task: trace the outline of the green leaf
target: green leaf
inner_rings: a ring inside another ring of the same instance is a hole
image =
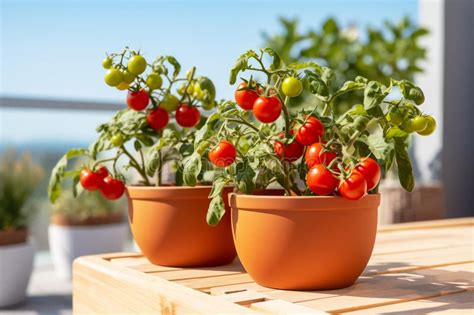
[[[166,56],[165,59],[172,65],[174,69],[173,74],[173,79],[175,79],[179,74],[181,70],[181,66],[178,61],[177,61],[175,57],[171,56]]]
[[[293,69],[295,70],[299,70],[303,69],[310,68],[316,71],[317,74],[321,75],[322,71],[322,70],[321,66],[314,62],[310,61],[306,62],[300,63],[293,63],[287,66],[287,68]]]
[[[73,172],[65,172],[67,166],[68,160],[76,157],[88,155],[88,149],[71,149],[60,159],[52,170],[50,179],[48,187],[48,195],[51,203],[55,203],[61,193],[61,185],[63,181],[66,176],[78,176]]]
[[[218,224],[224,215],[225,213],[225,209],[223,199],[221,194],[217,194],[214,198],[212,198],[209,206],[206,218],[208,224],[214,226]]]
[[[148,176],[153,176],[158,168],[160,163],[160,151],[156,149],[152,148],[150,148],[147,153],[146,156],[146,162],[147,160],[145,171]]]
[[[268,68],[271,70],[275,70],[280,68],[282,61],[281,63],[281,59],[279,55],[276,51],[271,48],[267,47],[260,50],[262,51],[273,57],[273,61],[270,67]]]
[[[255,189],[255,185],[254,180],[256,174],[255,172],[249,164],[248,160],[246,158],[244,161],[237,164],[236,167],[236,184],[240,192],[247,194],[249,194]]]
[[[407,150],[408,147],[404,139],[399,138],[395,138],[395,157],[397,165],[400,183],[404,189],[410,192],[414,189],[414,176],[412,167],[410,159]]]
[[[374,81],[370,81],[367,85],[364,91],[364,106],[366,110],[368,110],[377,106],[380,104],[385,96],[382,90],[382,84],[378,82]]]
[[[334,84],[336,77],[335,72],[331,69],[326,67],[322,67],[321,78],[326,84],[327,86],[331,86]]]
[[[388,146],[383,136],[383,132],[378,127],[377,132],[373,133],[368,136],[366,141],[365,141],[368,146],[370,150],[378,160],[384,160],[385,156],[385,152]]]
[[[250,58],[258,58],[258,56],[256,52],[252,50],[248,50],[248,51],[240,56],[235,63],[232,68],[230,74],[230,79],[229,81],[231,85],[235,84],[238,75],[241,71],[245,71],[249,67],[248,62]]]
[[[201,171],[202,167],[201,155],[194,153],[193,154],[183,160],[183,166],[184,164],[183,173],[183,180],[185,185],[190,186],[195,186],[197,183],[197,178]]]
[[[312,94],[319,95],[326,97],[329,95],[329,91],[328,87],[324,81],[318,75],[311,71],[307,70],[305,70],[306,77],[307,83],[308,81],[310,91]]]
[[[214,179],[212,189],[210,193],[209,198],[214,198],[222,194],[224,188],[227,184],[227,179],[223,176],[216,176]]]

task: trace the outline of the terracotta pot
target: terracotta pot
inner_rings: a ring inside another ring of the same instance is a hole
[[[206,222],[206,216],[210,201],[208,197],[211,190],[211,186],[185,187],[142,187],[130,186],[126,188],[129,201],[129,219],[134,239],[144,255],[154,264],[179,267],[213,266],[227,264],[234,260],[236,253],[231,230],[230,215],[230,209],[227,203],[227,196],[231,188],[225,189],[223,198],[226,204],[226,213],[218,226],[209,226]]]
[[[319,290],[344,288],[354,283],[366,266],[371,255],[376,235],[377,221],[377,211],[380,201],[380,194],[369,195],[357,201],[350,201],[340,197],[332,197],[308,196],[304,197],[239,195],[232,193],[229,198],[232,209],[232,224],[235,244],[241,262],[248,273],[259,284],[271,288],[297,290]]]

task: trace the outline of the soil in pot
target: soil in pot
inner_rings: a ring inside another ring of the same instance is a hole
[[[214,266],[228,264],[234,260],[236,253],[232,235],[230,219],[230,209],[227,203],[227,195],[233,190],[229,188],[224,190],[224,198],[226,213],[217,226],[209,226],[206,222],[206,216],[210,201],[208,197],[211,190],[211,186],[184,187],[180,186],[170,187],[146,187],[130,186],[126,188],[129,201],[129,219],[134,239],[144,255],[154,264],[166,266],[183,267]]]
[[[9,229],[7,230],[0,230],[0,246],[17,244],[26,242],[28,233],[27,229]]]
[[[357,201],[350,201],[340,197],[331,197],[309,196],[304,197],[284,196],[257,196],[230,194],[230,201],[232,212],[232,222],[235,244],[241,262],[248,273],[259,284],[271,288],[297,290],[320,290],[344,288],[353,284],[363,271],[369,261],[375,240],[377,224],[377,211],[380,201],[380,194],[369,195]]]

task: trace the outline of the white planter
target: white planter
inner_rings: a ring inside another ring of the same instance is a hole
[[[10,245],[0,246],[0,307],[4,307],[18,303],[25,299],[29,280],[32,272],[35,249],[34,245],[30,242]]]
[[[71,278],[72,272],[72,263],[74,259],[80,256],[111,252],[118,252],[123,250],[127,233],[128,224],[124,223],[110,224],[83,226],[69,226],[50,224],[48,230],[50,251],[52,260],[55,268],[58,275],[64,278]]]

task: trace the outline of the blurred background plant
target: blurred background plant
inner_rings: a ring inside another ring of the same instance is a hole
[[[0,230],[13,230],[26,228],[31,215],[35,212],[36,208],[33,204],[29,204],[28,202],[42,180],[44,173],[43,168],[32,160],[30,154],[26,153],[20,155],[16,152],[12,150],[8,150],[3,153],[0,159]]]
[[[126,206],[124,199],[113,202],[107,200],[101,196],[100,192],[96,191],[74,197],[71,190],[65,190],[61,195],[54,205],[52,207],[52,216],[61,216],[64,221],[75,223],[86,222],[89,219],[94,219],[112,217],[123,217]]]
[[[388,84],[385,78],[392,77],[397,80],[406,79],[412,81],[415,74],[423,71],[419,63],[426,58],[426,49],[420,45],[419,39],[428,34],[428,30],[415,24],[406,16],[396,24],[385,19],[383,26],[379,28],[367,27],[364,31],[355,25],[341,26],[334,17],[328,17],[318,28],[311,28],[304,32],[298,30],[298,19],[292,19],[280,18],[280,23],[283,29],[281,33],[271,35],[263,32],[264,42],[263,47],[270,47],[277,51],[286,64],[290,64],[294,62],[314,61],[334,70],[338,84],[350,80],[354,80],[357,75]],[[363,93],[357,92],[347,94],[340,98],[337,110],[338,114],[344,112],[353,105],[362,103]],[[318,100],[309,94],[301,94],[304,101],[300,106],[309,106]],[[300,99],[293,102],[300,104]]]

